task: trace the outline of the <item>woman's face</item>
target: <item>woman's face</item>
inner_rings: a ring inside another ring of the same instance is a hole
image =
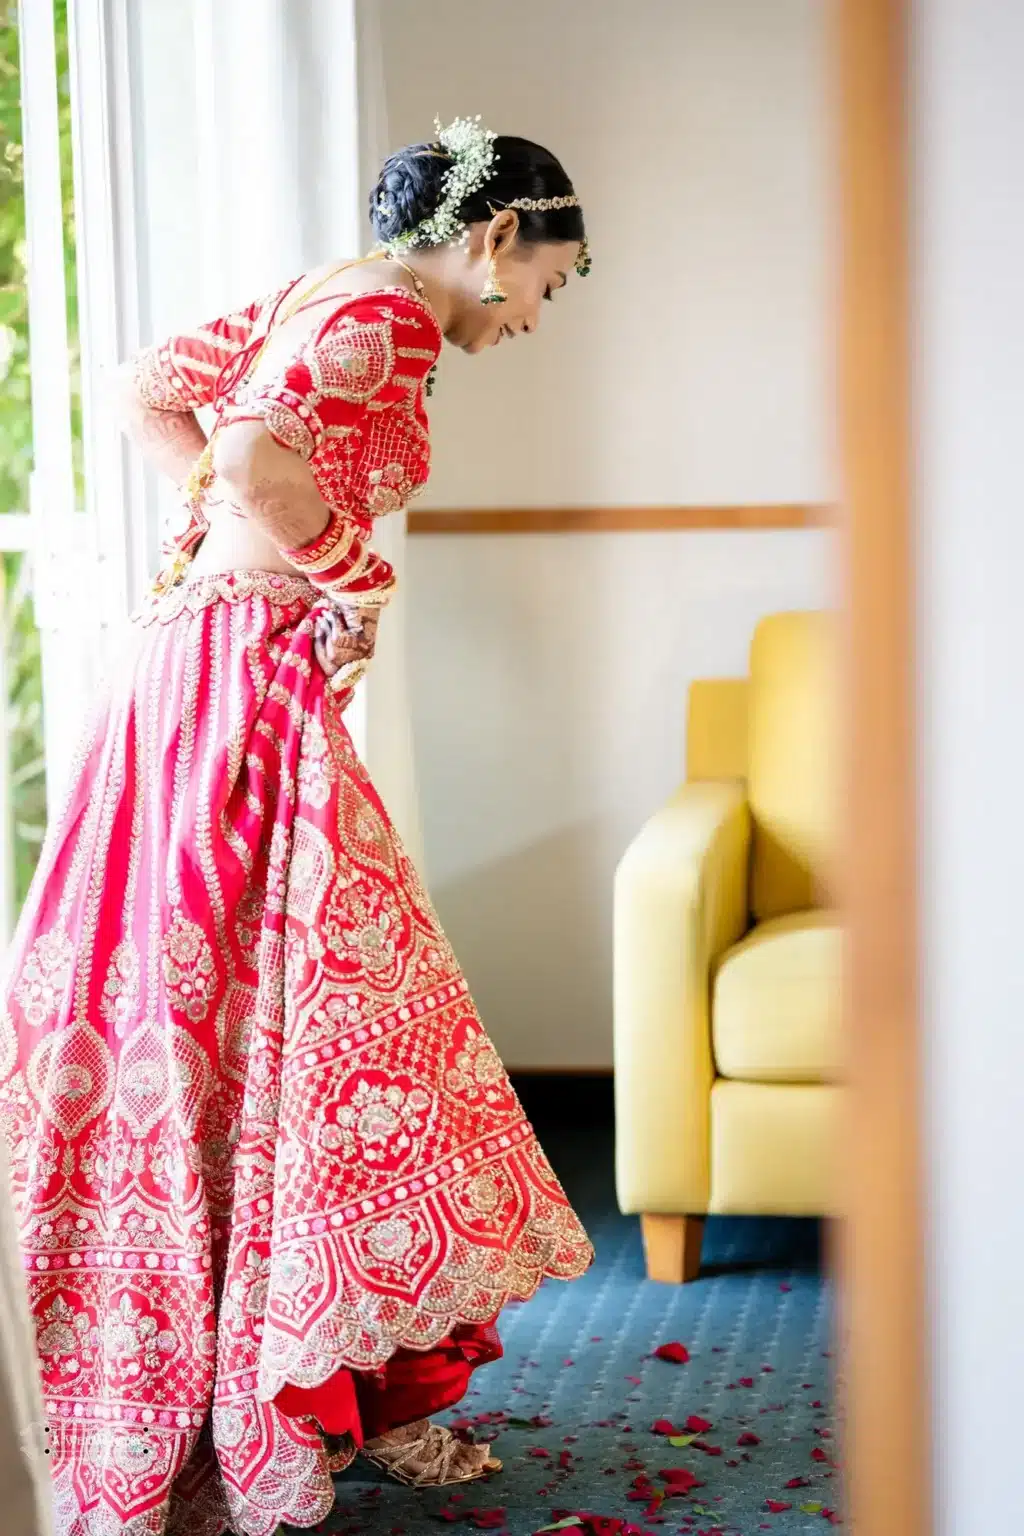
[[[572,273],[580,248],[578,242],[524,244],[516,238],[517,221],[502,227],[506,214],[492,222],[482,240],[472,240],[468,253],[469,263],[466,285],[466,299],[458,318],[457,333],[448,338],[471,355],[536,331],[544,302],[554,301]],[[507,298],[501,303],[483,304],[478,297],[487,280],[490,249],[494,252],[498,281]]]

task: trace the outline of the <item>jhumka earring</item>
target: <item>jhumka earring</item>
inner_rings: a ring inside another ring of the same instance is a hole
[[[506,302],[507,295],[501,286],[498,276],[495,256],[492,253],[488,265],[488,275],[480,296],[480,302],[485,305],[500,304]]]

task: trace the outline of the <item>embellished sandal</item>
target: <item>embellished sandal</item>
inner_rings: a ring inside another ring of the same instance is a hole
[[[475,1481],[502,1470],[502,1461],[492,1456],[475,1469],[461,1472],[452,1470],[452,1464],[464,1442],[445,1426],[430,1424],[425,1434],[418,1439],[391,1443],[381,1439],[372,1443],[373,1448],[362,1447],[361,1456],[400,1483],[414,1487],[440,1487]],[[417,1472],[408,1469],[408,1462],[422,1463]]]

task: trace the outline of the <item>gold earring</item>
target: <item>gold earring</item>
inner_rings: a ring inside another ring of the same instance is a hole
[[[488,275],[480,296],[480,302],[485,305],[500,304],[506,302],[508,296],[501,286],[497,271],[496,257],[492,254],[488,264]]]

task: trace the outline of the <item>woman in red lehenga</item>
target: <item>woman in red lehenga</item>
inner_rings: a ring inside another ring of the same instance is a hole
[[[352,746],[343,719],[394,579],[369,546],[373,517],[400,508],[428,476],[425,395],[443,336],[469,353],[536,327],[540,303],[588,266],[582,216],[565,171],[547,151],[461,120],[387,162],[371,203],[379,259],[318,270],[250,308],[146,351],[120,381],[128,427],[158,468],[186,482],[185,518],[135,630],[135,643],[88,733],[12,948],[0,1039],[0,1094],[42,1372],[59,1536],[267,1536],[283,1521],[308,1528],[332,1508],[332,1475],[361,1450],[398,1478],[432,1484],[470,1479],[501,1465],[427,1420],[463,1395],[472,1368],[501,1354],[494,1322],[508,1299],[529,1297],[545,1277],[579,1277],[592,1251],[516,1100],[427,897]],[[212,402],[218,421],[207,447],[193,411]]]

